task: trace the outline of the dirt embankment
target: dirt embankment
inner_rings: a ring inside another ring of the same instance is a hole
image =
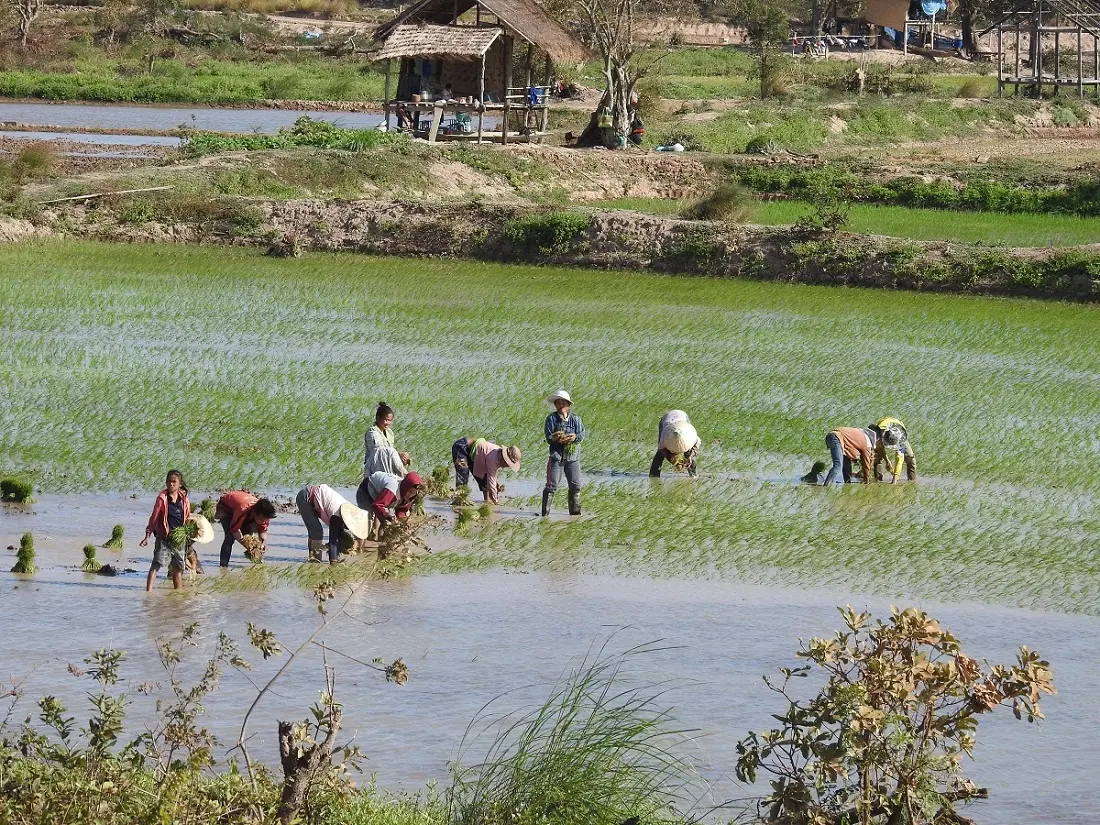
[[[127,242],[210,243],[262,246],[282,255],[302,250],[341,251],[405,257],[461,258],[779,281],[982,294],[1015,295],[1090,301],[1100,299],[1100,246],[1070,250],[997,250],[943,243],[914,243],[869,236],[701,222],[622,211],[535,211],[524,205],[444,204],[309,200],[247,201],[174,220],[121,221],[125,203],[65,206],[44,213],[37,227],[21,222],[0,223],[0,239],[61,235]]]

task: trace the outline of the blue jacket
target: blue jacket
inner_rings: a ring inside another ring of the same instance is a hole
[[[574,413],[564,423],[559,413],[556,411],[547,416],[545,423],[545,439],[549,445],[551,459],[559,461],[580,461],[580,443],[584,440],[585,432],[583,424],[579,416]],[[576,434],[576,440],[571,445],[557,444],[552,441],[553,434],[559,431]]]

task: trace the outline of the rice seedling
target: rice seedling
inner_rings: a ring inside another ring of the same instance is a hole
[[[197,511],[202,514],[207,520],[213,524],[216,520],[215,516],[216,510],[216,503],[212,498],[206,497],[201,500]]]
[[[116,524],[112,529],[111,537],[102,545],[105,549],[122,550],[124,543],[124,535],[125,529],[123,524]]]
[[[33,484],[30,482],[15,478],[5,478],[0,481],[0,500],[12,503],[32,503]]]
[[[168,540],[169,544],[174,550],[185,551],[189,545],[198,534],[198,524],[189,520],[183,524],[172,529],[168,535]]]
[[[37,569],[34,563],[35,557],[35,553],[33,537],[31,533],[25,533],[20,540],[20,544],[17,554],[17,560],[15,565],[11,568],[11,572],[22,574],[31,574],[35,573]]]
[[[491,702],[470,725],[462,742],[449,793],[451,820],[456,825],[503,825],[507,823],[565,825],[582,822],[592,825],[620,825],[625,822],[657,823],[680,820],[676,813],[694,777],[694,766],[681,752],[688,731],[676,729],[668,711],[662,705],[668,686],[633,688],[625,684],[624,670],[631,660],[657,648],[645,645],[614,656],[603,646],[558,683],[542,705],[530,712],[494,716]],[[463,768],[462,761],[484,736],[490,740],[482,761]]]
[[[454,491],[450,486],[450,468],[445,465],[441,465],[434,468],[426,483],[427,494],[437,498],[446,499],[452,498]]]
[[[242,538],[241,542],[244,546],[244,553],[245,557],[255,564],[263,564],[266,549],[259,536],[255,534],[245,534]]]
[[[477,510],[478,517],[482,520],[487,520],[492,516],[493,512],[491,505],[487,502],[484,502]]]
[[[96,557],[97,548],[92,544],[86,544],[83,549],[84,560],[81,566],[82,572],[94,573],[98,572],[102,565]]]
[[[471,506],[472,502],[470,498],[470,491],[468,486],[460,486],[455,489],[453,497],[451,501],[452,506],[459,508],[466,508]]]

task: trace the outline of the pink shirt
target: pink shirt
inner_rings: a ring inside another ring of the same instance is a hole
[[[475,478],[485,480],[485,500],[497,504],[499,495],[498,472],[504,465],[502,448],[498,445],[481,438],[475,445],[474,458],[472,473]]]

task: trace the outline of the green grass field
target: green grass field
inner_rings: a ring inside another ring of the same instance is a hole
[[[523,475],[533,481],[543,472],[545,393],[568,386],[589,431],[582,464],[587,471],[646,472],[659,416],[672,406],[689,410],[704,440],[700,480],[651,485],[646,478],[595,481],[584,498],[589,518],[573,523],[514,522],[485,527],[464,551],[437,556],[430,570],[506,565],[688,576],[736,576],[752,581],[829,585],[923,598],[974,599],[1087,612],[1100,611],[1100,474],[1099,308],[1086,306],[437,261],[321,255],[280,262],[245,250],[54,243],[0,247],[0,384],[0,471],[28,472],[48,491],[156,490],[169,466],[182,467],[197,490],[227,485],[286,489],[317,480],[350,486],[358,480],[362,434],[379,399],[396,406],[398,440],[426,471],[448,461],[450,441],[467,431],[523,446]],[[920,485],[816,490],[790,481],[826,452],[822,437],[835,425],[865,425],[886,413],[900,416],[911,428],[922,477]]]
[[[1060,215],[985,213],[856,204],[849,207],[847,231],[917,240],[940,240],[968,243],[1017,247],[1073,246],[1100,242],[1100,219]],[[754,210],[750,219],[753,223],[775,226],[792,224],[812,211],[812,207],[800,201],[761,202]],[[631,210],[661,215],[679,215],[685,206],[684,202],[670,199],[627,198],[600,202],[600,207]]]

